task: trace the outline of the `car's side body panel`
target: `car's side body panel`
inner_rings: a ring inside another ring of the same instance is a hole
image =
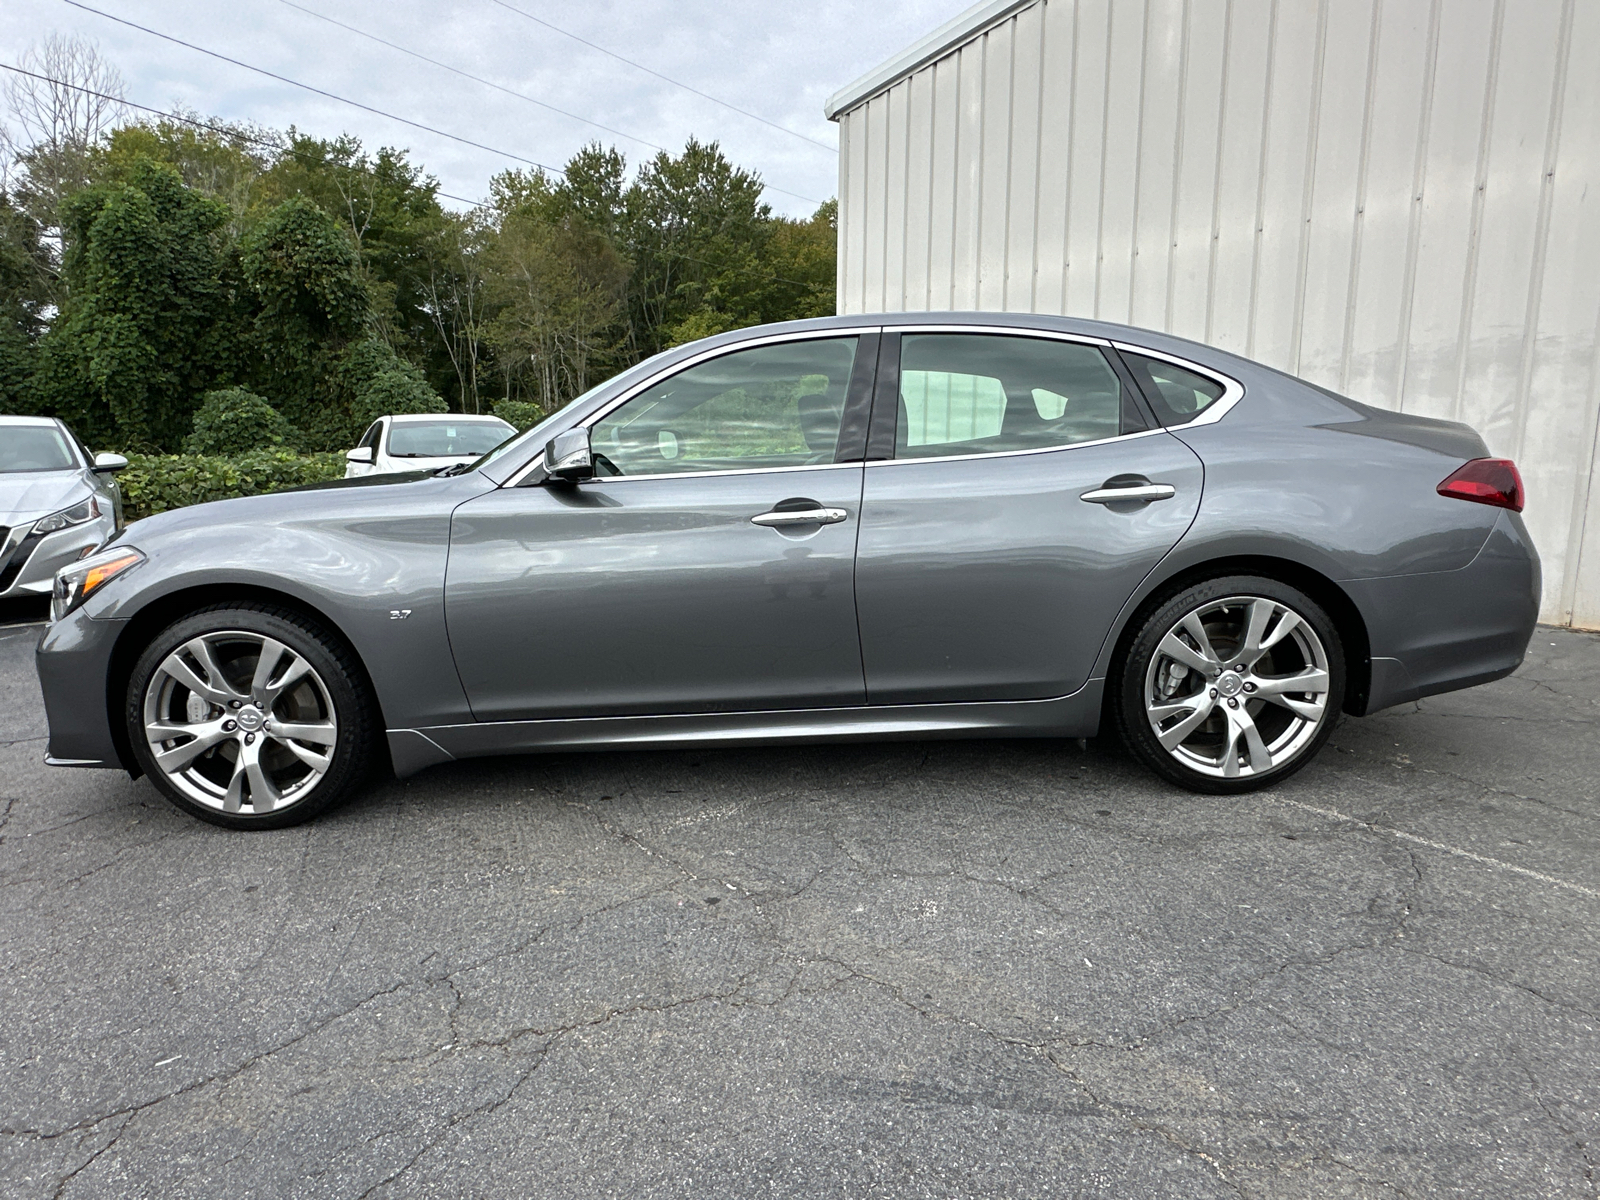
[[[257,589],[284,594],[324,615],[353,646],[372,680],[388,725],[404,727],[472,719],[450,650],[444,622],[443,582],[449,545],[449,515],[456,505],[490,489],[488,482],[471,474],[453,478],[376,476],[319,489],[220,502],[174,511],[135,525],[125,540],[145,551],[150,559],[102,596],[92,597],[81,612],[92,621],[123,621],[173,593],[193,589]],[[41,647],[41,656],[53,652],[59,628],[53,625]]]
[[[1034,699],[1075,693],[1091,676],[1097,650],[1124,600],[1188,528],[1201,506],[1203,473],[1199,459],[1177,439],[1159,430],[1100,443],[1047,451],[958,459],[933,458],[867,464],[856,572],[860,629],[870,703],[879,704]],[[1109,505],[1081,500],[1114,476],[1135,475],[1176,488],[1176,496],[1154,502]]]
[[[864,696],[853,581],[863,467],[849,463],[796,469],[590,480],[582,484],[502,488],[462,505],[455,513],[446,592],[450,637],[474,714],[481,721],[646,713],[778,709],[861,704]],[[837,523],[786,530],[754,525],[750,519],[800,497],[845,515]]]

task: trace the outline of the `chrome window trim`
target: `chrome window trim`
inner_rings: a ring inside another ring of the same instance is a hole
[[[871,460],[865,464],[868,468],[943,462],[951,462],[1058,453],[1130,440],[1168,432],[1164,426],[1106,438],[1016,450],[996,451],[957,455],[937,455],[924,457]]]
[[[1219,422],[1243,397],[1245,389],[1238,381],[1214,369],[1179,356],[1124,342],[1112,342],[1113,346],[1118,350],[1170,363],[1210,379],[1223,386],[1224,394],[1193,419],[1166,427],[1173,430]]]
[[[796,341],[831,340],[861,336],[872,333],[882,333],[885,327],[880,323],[823,330],[795,331],[752,338],[701,352],[652,374],[569,428],[589,428],[619,407],[663,380],[716,358],[759,346]],[[859,463],[832,463],[781,467],[750,468],[697,472],[672,472],[644,475],[603,477],[609,482],[624,479],[686,478],[779,471],[812,470],[833,466],[859,466]],[[526,477],[544,464],[542,449],[523,467],[512,473],[500,487],[518,487]]]
[[[928,323],[924,324],[884,326],[881,331],[900,333],[978,334],[1048,339],[1093,345],[1104,348],[1111,347],[1114,343],[1109,339],[1098,336],[1050,330],[1041,330],[1012,326],[1002,326]]]

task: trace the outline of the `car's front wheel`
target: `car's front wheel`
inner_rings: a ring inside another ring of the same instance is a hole
[[[134,666],[125,697],[129,736],[141,766],[160,791],[180,807],[203,820],[234,828],[277,829],[310,819],[360,786],[366,777],[377,724],[367,690],[351,653],[339,640],[298,612],[246,603],[205,608],[170,625],[149,644]]]
[[[1147,615],[1127,649],[1113,702],[1115,721],[1128,748],[1156,773],[1190,790],[1213,793],[1241,793],[1278,782],[1305,766],[1329,737],[1343,700],[1345,672],[1343,649],[1335,625],[1317,603],[1297,589],[1265,577],[1236,576],[1209,580],[1185,589]]]

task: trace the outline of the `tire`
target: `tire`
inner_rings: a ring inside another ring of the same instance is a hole
[[[1306,766],[1330,736],[1344,699],[1346,661],[1336,627],[1321,607],[1300,590],[1266,577],[1230,576],[1203,581],[1180,592],[1147,613],[1132,637],[1115,678],[1111,715],[1122,739],[1135,756],[1162,778],[1197,793],[1236,794],[1277,784]]]
[[[377,709],[352,651],[317,623],[293,610],[240,602],[203,608],[168,626],[152,640],[135,663],[124,699],[129,740],[146,775],[173,804],[204,821],[234,829],[278,829],[305,822],[355,792],[367,779],[379,726]]]

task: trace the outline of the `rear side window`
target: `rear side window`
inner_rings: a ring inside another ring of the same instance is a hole
[[[1142,355],[1123,352],[1123,357],[1133,375],[1144,389],[1158,417],[1164,425],[1182,424],[1193,420],[1224,394],[1223,385],[1212,379],[1168,362]]]
[[[1110,438],[1145,427],[1110,364],[1096,346],[1050,339],[980,334],[906,334],[902,340],[896,457],[913,459],[1051,448]]]

